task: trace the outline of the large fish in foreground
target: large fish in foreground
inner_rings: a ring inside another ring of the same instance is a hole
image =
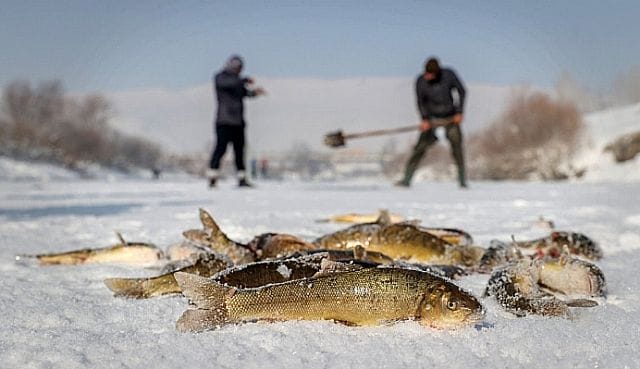
[[[228,324],[260,320],[332,320],[351,325],[375,325],[391,321],[414,319],[426,325],[443,328],[451,328],[480,321],[484,316],[484,309],[476,298],[449,281],[426,272],[395,268],[369,268],[360,270],[333,273],[255,288],[241,289],[223,285],[209,279],[186,273],[176,273],[175,276],[183,292],[199,309],[186,310],[176,323],[179,331],[202,331]]]
[[[124,297],[142,299],[169,294],[180,293],[181,291],[174,277],[174,273],[179,272],[191,273],[205,277],[209,277],[229,267],[229,263],[213,254],[207,253],[203,253],[190,256],[192,260],[183,266],[168,270],[158,276],[146,278],[109,278],[104,281],[105,285],[113,292],[115,297]]]
[[[22,255],[16,256],[16,260],[29,259],[36,259],[40,265],[67,265],[90,264],[118,264],[147,267],[157,265],[164,257],[164,252],[153,244],[137,242],[126,242],[118,232],[119,243],[112,246],[95,249],[88,248],[66,252],[34,255]]]

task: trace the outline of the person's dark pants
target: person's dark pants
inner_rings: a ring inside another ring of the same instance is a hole
[[[233,144],[235,163],[236,167],[239,172],[245,170],[244,155],[245,132],[243,126],[225,125],[218,125],[216,128],[216,145],[210,160],[210,168],[214,170],[219,170],[221,160],[225,153],[229,143]]]
[[[405,185],[409,185],[413,176],[426,152],[426,150],[438,141],[434,129],[430,129],[421,133],[406,166],[404,179],[402,181]],[[450,123],[445,126],[446,135],[451,147],[451,153],[457,166],[458,172],[458,178],[460,186],[466,186],[465,167],[463,151],[463,139],[461,130],[459,124]]]

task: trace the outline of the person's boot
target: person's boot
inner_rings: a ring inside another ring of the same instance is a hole
[[[216,186],[219,173],[217,169],[209,169],[206,171],[206,175],[208,179],[208,182],[209,188],[215,188]]]
[[[244,187],[249,188],[253,187],[253,185],[249,183],[246,179],[247,178],[240,178],[238,183],[238,187]]]
[[[458,171],[459,186],[461,189],[465,189],[469,187],[468,186],[466,180],[465,170],[463,168],[459,168]]]
[[[400,187],[410,187],[410,183],[404,179],[403,179],[394,183],[395,186]]]

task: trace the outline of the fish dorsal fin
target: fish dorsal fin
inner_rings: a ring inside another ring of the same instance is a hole
[[[209,212],[202,208],[200,208],[199,211],[199,216],[204,229],[206,230],[215,229],[219,229],[219,227],[218,226]]]
[[[125,240],[121,233],[116,231],[116,235],[119,241],[123,246],[127,246],[128,244]]]
[[[227,243],[232,242],[227,236],[224,232],[222,232],[220,228],[215,221],[211,215],[204,209],[200,208],[200,218],[203,225],[205,231],[209,236],[210,240],[215,240],[219,242],[223,242]]]
[[[381,209],[380,208],[378,217],[375,223],[382,225],[387,225],[392,223],[391,218],[391,216],[388,209]]]

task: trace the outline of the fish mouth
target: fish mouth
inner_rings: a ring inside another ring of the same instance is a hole
[[[473,312],[467,316],[466,321],[467,322],[471,324],[476,323],[483,321],[486,315],[486,309],[483,307]]]

